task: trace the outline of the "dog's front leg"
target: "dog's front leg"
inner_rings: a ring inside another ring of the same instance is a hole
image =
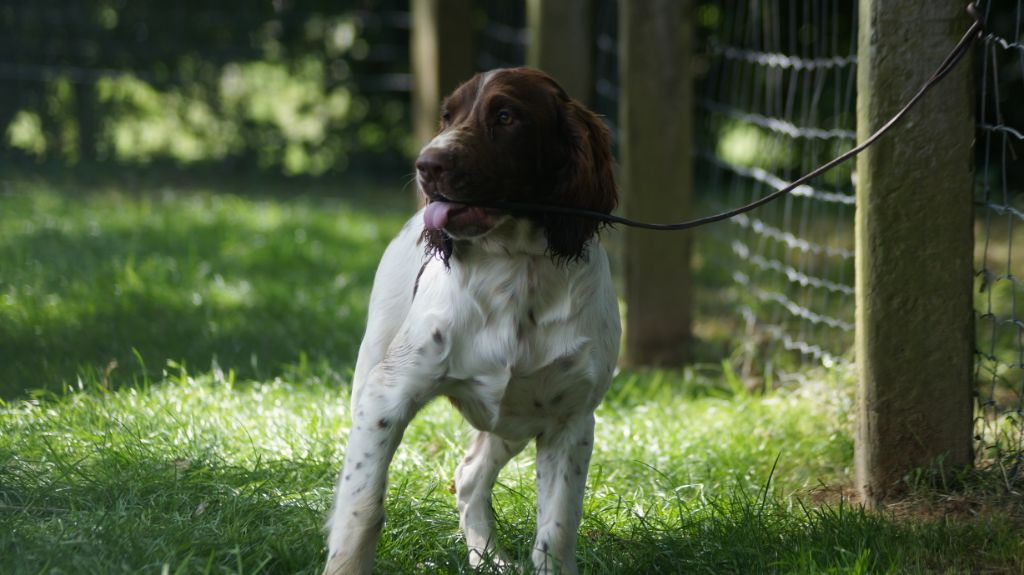
[[[498,570],[509,563],[497,546],[494,535],[495,519],[492,503],[492,490],[502,467],[526,446],[527,441],[509,441],[491,433],[479,431],[470,451],[456,470],[455,479],[457,505],[462,529],[469,549],[469,562],[472,567],[478,568],[488,562]]]
[[[328,560],[324,575],[370,574],[372,568],[375,550],[384,520],[383,506],[387,477],[387,469],[400,442],[405,429],[415,413],[429,398],[413,375],[397,367],[402,363],[386,360],[371,371],[363,388],[353,395],[352,424],[342,470],[337,483],[334,506],[329,519]]]
[[[557,429],[546,432],[537,438],[537,534],[532,557],[537,572],[543,574],[556,573],[574,575],[578,572],[575,555],[577,532],[582,516],[582,509],[587,473],[593,446],[594,418],[593,413],[574,419]]]

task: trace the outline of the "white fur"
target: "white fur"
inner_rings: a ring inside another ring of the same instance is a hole
[[[357,359],[352,396],[353,425],[329,523],[327,574],[370,574],[381,525],[387,469],[405,428],[418,409],[435,396],[448,395],[479,433],[456,473],[457,504],[472,566],[487,558],[499,565],[506,563],[494,543],[491,492],[499,470],[533,438],[537,443],[538,527],[532,559],[539,573],[576,573],[575,544],[593,439],[594,411],[609,386],[617,357],[620,333],[619,317],[605,252],[594,239],[584,259],[559,264],[546,255],[543,233],[527,220],[506,218],[482,237],[460,242],[447,270],[441,261],[428,257],[419,241],[423,229],[422,211],[412,218],[389,246],[378,269],[371,297],[367,330]]]

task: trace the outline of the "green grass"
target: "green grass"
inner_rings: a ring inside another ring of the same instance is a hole
[[[7,405],[0,429],[0,573],[66,572],[71,573],[158,572],[166,565],[170,572],[315,572],[324,554],[321,528],[348,428],[347,389],[300,370],[273,381],[241,383],[215,372],[195,376],[179,368],[162,382],[107,393],[99,381],[85,382],[79,391]],[[994,517],[972,520],[897,521],[841,503],[817,507],[808,502],[815,486],[846,481],[851,453],[848,395],[827,384],[796,392],[754,396],[720,390],[714,383],[720,373],[622,375],[601,410],[580,547],[581,564],[589,573],[788,573],[971,572],[984,567],[1011,574],[1023,567],[1024,548],[1010,521]],[[392,467],[387,524],[379,555],[380,573],[463,572],[466,568],[449,484],[472,431],[443,400],[432,403],[412,425]],[[495,495],[502,539],[522,561],[528,557],[534,518],[531,458],[527,452],[505,470]]]
[[[317,573],[324,556],[322,527],[348,430],[348,378],[365,317],[366,297],[376,260],[409,205],[399,189],[385,194],[379,186],[259,182],[208,183],[105,180],[85,186],[60,180],[23,178],[0,184],[0,387],[8,399],[0,405],[0,573]],[[956,500],[923,486],[911,506],[868,512],[836,496],[851,480],[852,451],[850,375],[806,372],[807,384],[766,394],[749,394],[726,364],[709,363],[680,372],[623,372],[598,413],[597,437],[579,546],[581,567],[588,573],[1012,573],[1024,572],[1024,546],[1019,529],[1024,508],[1019,498],[999,499],[999,506]],[[392,469],[387,522],[378,555],[378,573],[468,573],[451,487],[453,472],[471,438],[471,430],[443,400],[430,404],[410,427]],[[533,467],[529,451],[504,470],[495,493],[500,536],[515,558],[527,563],[534,521]]]
[[[167,358],[208,369],[214,362],[233,368],[240,376],[269,377],[280,374],[284,364],[341,359],[330,366],[344,370],[354,357],[365,321],[365,306],[377,258],[403,219],[412,200],[391,192],[382,203],[379,189],[360,184],[331,189],[294,183],[235,182],[234,194],[225,194],[203,182],[184,186],[149,180],[107,181],[86,185],[25,178],[6,183],[0,210],[0,395],[10,397],[23,389],[56,389],[75,382],[82,373],[97,373],[112,384],[129,383],[143,374],[158,379]]]

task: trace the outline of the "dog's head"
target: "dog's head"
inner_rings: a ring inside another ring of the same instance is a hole
[[[618,193],[613,174],[609,132],[598,117],[572,98],[551,78],[539,70],[512,67],[478,74],[457,88],[443,104],[438,134],[423,148],[416,163],[418,184],[427,201],[424,218],[427,247],[447,261],[452,251],[452,240],[470,240],[486,235],[510,216],[489,208],[469,206],[465,203],[496,201],[550,204],[610,213],[616,206]],[[549,254],[558,259],[579,259],[600,226],[599,222],[574,216],[544,213],[528,215],[544,232]]]

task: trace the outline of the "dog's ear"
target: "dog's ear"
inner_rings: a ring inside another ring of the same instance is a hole
[[[566,97],[561,101],[562,109],[560,127],[565,153],[566,162],[557,173],[551,202],[559,205],[590,210],[608,214],[617,206],[618,192],[614,177],[610,132],[598,116],[576,101]],[[544,214],[542,223],[551,255],[557,258],[572,260],[583,256],[587,245],[603,224],[590,219],[566,215]]]

